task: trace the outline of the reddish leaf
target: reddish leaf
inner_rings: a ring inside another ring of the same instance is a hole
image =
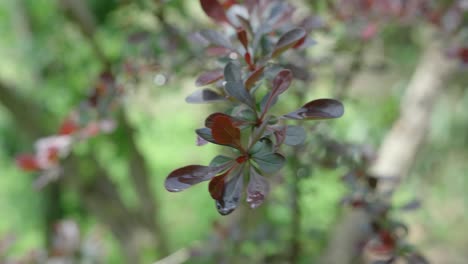
[[[468,48],[460,48],[457,53],[458,53],[458,56],[463,63],[468,64]]]
[[[249,70],[255,70],[255,65],[253,64],[251,54],[248,52],[247,51],[244,55],[244,58],[249,67]]]
[[[338,118],[342,116],[344,112],[344,107],[342,103],[336,100],[330,99],[319,99],[310,102],[306,104],[299,109],[284,116],[284,117],[297,120],[316,120],[325,119]]]
[[[306,36],[305,36],[299,40],[292,48],[296,49],[301,47],[305,42],[306,40]]]
[[[58,134],[61,135],[70,135],[78,131],[79,129],[79,127],[77,123],[73,120],[69,118],[67,118],[62,124],[59,129]]]
[[[222,4],[225,10],[229,9],[230,7],[238,3],[237,2],[236,0],[227,0],[222,3],[224,4]]]
[[[250,90],[255,84],[257,82],[262,78],[265,67],[266,66],[262,66],[254,71],[255,72],[252,72],[245,82],[245,88],[248,90]]]
[[[170,173],[165,182],[165,187],[168,191],[173,192],[177,192],[182,191],[194,185],[204,181],[210,180],[218,174],[227,168],[228,165],[213,167],[197,165],[190,165],[177,169]]]
[[[214,46],[206,48],[205,52],[207,56],[215,57],[226,56],[230,53],[231,53],[231,51],[230,49],[218,46]]]
[[[238,39],[241,43],[247,52],[248,50],[248,38],[247,33],[245,29],[241,29],[237,31],[237,37]]]
[[[300,28],[296,28],[289,31],[282,36],[281,37],[278,41],[276,45],[272,54],[272,58],[276,57],[288,49],[295,46],[298,43],[306,36],[306,32],[304,29]]]
[[[269,193],[270,189],[269,183],[264,177],[257,173],[253,167],[251,167],[250,170],[250,179],[247,188],[247,202],[250,204],[251,208],[256,208],[262,204]]]
[[[221,116],[229,118],[234,127],[238,127],[243,125],[247,122],[245,122],[242,120],[237,119],[233,117],[223,113],[214,113],[212,114],[206,118],[205,122],[205,126],[208,128],[212,128],[213,127],[214,119]]]
[[[211,127],[212,129],[212,134],[214,139],[216,143],[221,144],[230,145],[234,147],[240,147],[240,129],[234,126],[234,125],[230,118],[226,116],[218,115],[213,118]]]
[[[286,69],[285,70],[281,70],[276,76],[273,82],[273,88],[271,92],[263,99],[262,105],[263,113],[266,113],[272,105],[276,103],[278,96],[286,91],[289,87],[292,81],[293,77],[292,73],[290,70]]]
[[[206,14],[216,22],[220,23],[223,22],[228,22],[228,20],[226,16],[225,11],[222,5],[216,0],[200,0],[200,3],[202,8]]]
[[[24,154],[16,157],[16,163],[18,167],[25,171],[31,172],[38,171],[41,169],[39,164],[35,156],[33,155],[28,154]]]
[[[293,76],[291,71],[287,69],[280,71],[276,76],[273,82],[273,92],[274,96],[277,96],[281,94],[287,90],[292,82]]]
[[[215,177],[210,181],[209,186],[209,190],[210,194],[213,199],[218,200],[222,199],[226,177],[229,173],[231,171],[227,171],[227,172],[221,175]]]
[[[223,78],[223,70],[221,70],[217,69],[219,70],[215,70],[207,72],[206,72],[199,76],[196,81],[196,86],[201,87],[199,86],[204,86],[215,82]]]

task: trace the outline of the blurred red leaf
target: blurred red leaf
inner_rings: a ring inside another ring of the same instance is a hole
[[[23,154],[16,157],[16,163],[18,167],[25,171],[31,172],[35,171],[39,171],[41,169],[37,160],[35,156],[30,154]]]
[[[220,23],[221,22],[228,22],[228,20],[225,13],[224,7],[216,0],[200,0],[200,3],[202,8],[206,14],[216,22]]]
[[[61,135],[70,135],[78,131],[79,129],[79,127],[77,123],[73,120],[69,118],[67,118],[62,124],[59,129],[58,134]]]

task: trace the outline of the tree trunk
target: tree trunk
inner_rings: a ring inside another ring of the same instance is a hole
[[[401,180],[406,177],[424,140],[429,128],[433,108],[450,75],[454,72],[455,63],[442,54],[443,42],[431,39],[424,51],[414,74],[402,99],[400,116],[394,123],[390,131],[386,136],[379,150],[377,159],[370,170],[371,174],[384,178],[379,183],[378,192],[383,193],[393,192]],[[359,244],[366,240],[368,235],[365,231],[371,218],[364,211],[353,210],[345,213],[342,219],[337,225],[332,235],[327,249],[321,263],[340,264],[352,263],[360,257]],[[391,180],[385,181],[390,177],[398,177],[398,181]]]

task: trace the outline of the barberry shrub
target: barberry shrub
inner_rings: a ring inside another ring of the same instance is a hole
[[[295,125],[288,125],[288,120],[317,120],[337,118],[343,116],[344,108],[341,102],[331,99],[318,99],[310,101],[292,112],[279,115],[273,113],[274,106],[291,85],[294,79],[294,73],[289,69],[281,67],[279,60],[282,55],[295,49],[303,49],[315,43],[307,37],[309,32],[304,28],[295,26],[291,23],[294,8],[283,1],[244,1],[243,5],[233,1],[221,3],[216,0],[200,0],[201,5],[206,14],[215,22],[225,28],[223,33],[212,30],[203,30],[197,35],[198,39],[207,44],[207,54],[216,55],[224,67],[201,74],[196,81],[196,86],[205,87],[188,96],[187,103],[216,103],[224,108],[223,112],[212,113],[205,120],[205,127],[195,130],[198,137],[198,145],[209,143],[225,146],[232,150],[232,156],[217,155],[208,166],[198,165],[190,165],[172,171],[165,180],[165,188],[171,192],[178,192],[204,181],[209,181],[209,191],[216,204],[218,212],[224,216],[232,212],[239,206],[246,185],[246,200],[252,209],[260,206],[268,195],[270,188],[267,177],[276,173],[284,166],[286,158],[279,152],[283,144],[293,146],[302,144],[306,137],[305,128]]]

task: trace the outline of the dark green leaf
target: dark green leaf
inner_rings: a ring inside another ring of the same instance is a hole
[[[306,137],[306,133],[305,129],[301,126],[287,126],[286,133],[286,138],[285,136],[284,144],[292,146],[300,145],[305,141]]]
[[[233,161],[234,160],[233,158],[221,155],[218,155],[211,161],[209,166],[211,167],[215,167],[227,164],[228,163]]]
[[[228,62],[224,69],[224,77],[226,82],[231,82],[238,83],[242,82],[242,74],[240,66],[238,64],[231,61],[229,62]]]
[[[254,100],[250,94],[245,88],[242,82],[226,82],[225,87],[226,93],[238,100],[238,101],[243,103],[253,109],[255,108]]]
[[[258,166],[261,171],[268,174],[277,172],[278,171],[283,167],[285,163],[285,159],[281,154],[277,153],[270,153],[268,154],[264,154],[260,155],[258,154],[253,156],[252,158],[254,161]]]

